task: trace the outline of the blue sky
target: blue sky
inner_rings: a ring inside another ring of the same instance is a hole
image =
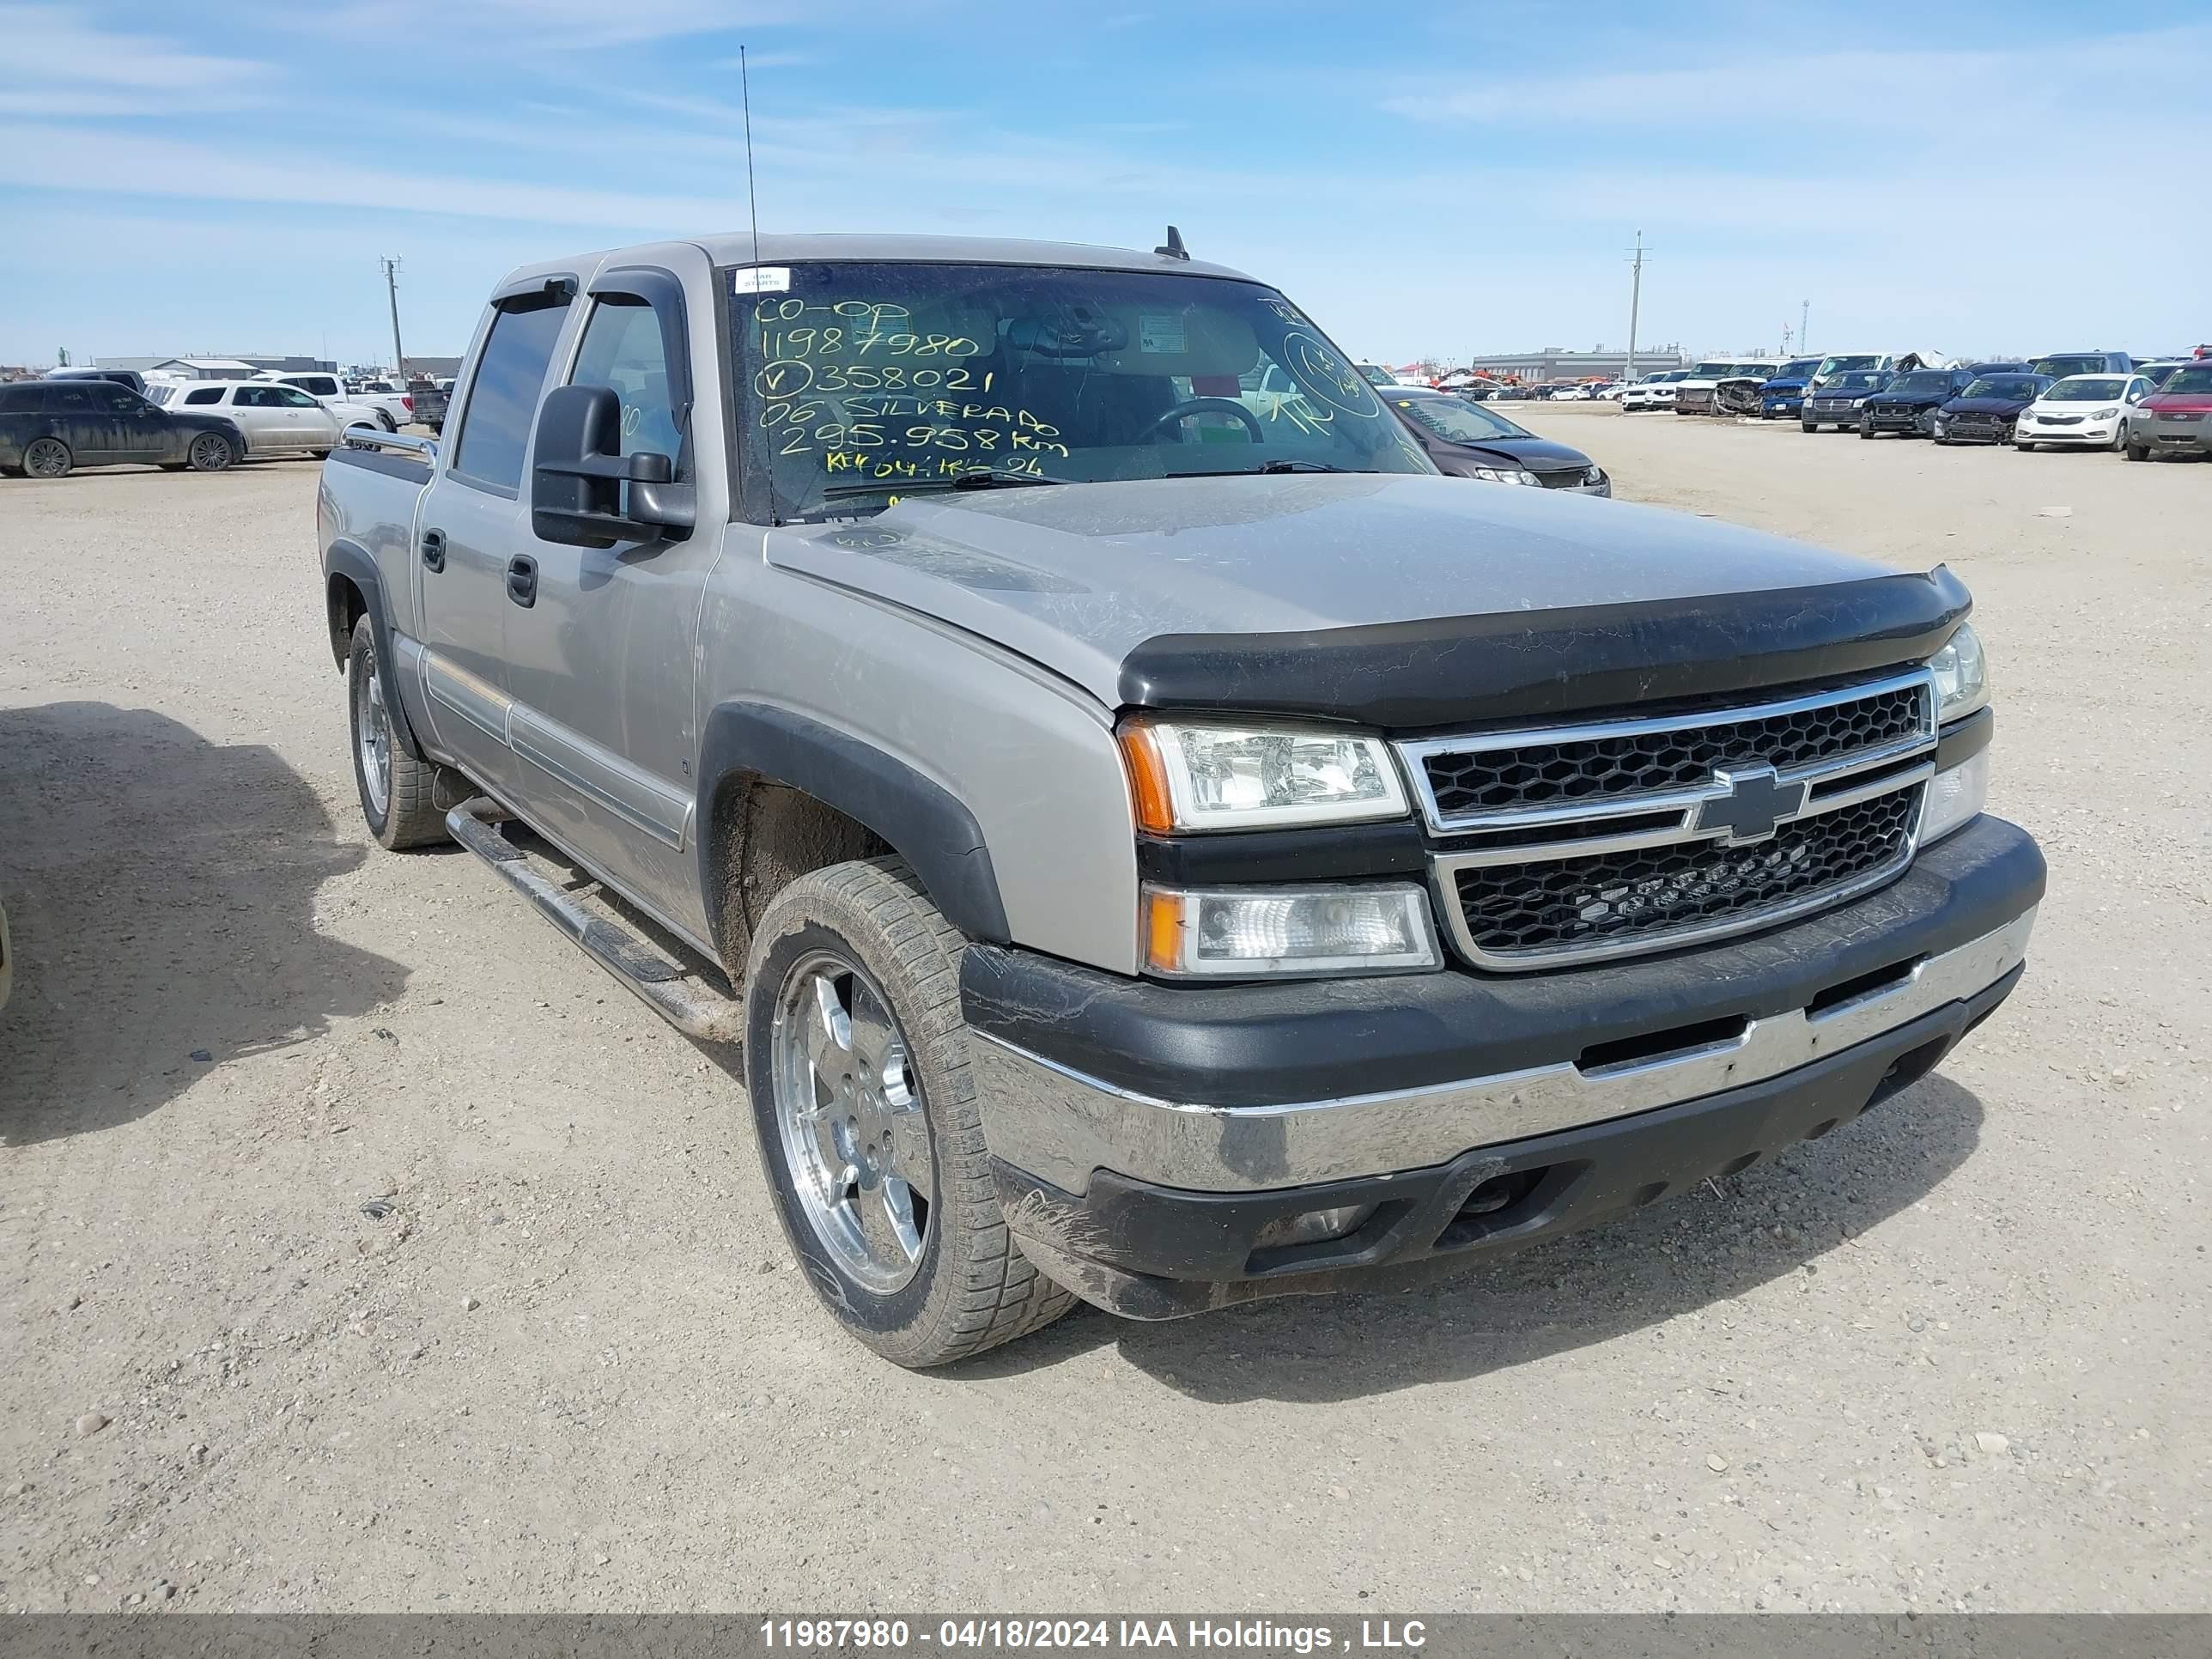
[[[746,216],[737,46],[750,48],[763,227],[1015,234],[1150,246],[1172,219],[1196,252],[1275,281],[1357,355],[1389,360],[1625,339],[1632,233],[1651,244],[1640,337],[1708,351],[1772,345],[1809,298],[1816,347],[1971,352],[2180,349],[2212,337],[2212,238],[2201,172],[2212,147],[2212,7],[2188,3],[2152,10],[2066,4],[1486,3],[1046,3],[666,0],[204,0],[193,5],[0,4],[0,363],[171,351],[296,351],[364,361],[390,355],[379,253],[403,255],[402,313],[410,352],[459,352],[494,278],[517,263],[583,248],[743,227]]]

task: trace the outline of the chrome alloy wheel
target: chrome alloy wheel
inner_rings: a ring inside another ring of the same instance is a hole
[[[24,452],[23,465],[25,471],[30,477],[52,479],[64,477],[70,470],[70,457],[68,449],[58,441],[42,438],[33,441]]]
[[[380,666],[373,653],[362,659],[366,669],[355,689],[356,748],[363,781],[374,818],[380,821],[389,807],[391,770],[391,722],[381,684]]]
[[[770,1041],[775,1116],[793,1189],[813,1232],[851,1279],[878,1295],[894,1292],[913,1278],[923,1253],[934,1195],[934,1162],[927,1117],[908,1046],[881,991],[860,967],[834,953],[818,951],[802,958],[786,978],[778,995]]]

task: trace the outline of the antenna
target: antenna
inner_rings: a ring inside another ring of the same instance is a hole
[[[1168,227],[1166,244],[1154,248],[1155,254],[1188,262],[1190,258],[1177,228],[1171,224]]]
[[[750,112],[749,74],[745,46],[740,43],[739,55],[747,168],[748,199],[750,224],[753,262],[757,267],[759,261],[759,244]]]

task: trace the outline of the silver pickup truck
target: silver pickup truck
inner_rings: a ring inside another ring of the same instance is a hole
[[[460,840],[653,1008],[700,1042],[739,1042],[759,1151],[789,1239],[828,1308],[863,1342],[908,1366],[954,1360],[1048,1323],[1078,1297],[1142,1319],[1451,1269],[1634,1208],[1837,1128],[1928,1073],[2017,982],[2045,869],[2028,836],[1983,811],[1992,716],[1966,592],[1948,570],[1905,574],[1686,514],[1440,477],[1316,324],[1270,286],[1188,257],[1176,234],[1156,252],[932,237],[722,237],[583,255],[519,270],[490,298],[438,441],[355,431],[325,467],[317,517],[331,653],[346,674],[362,811],[386,848]],[[1255,395],[1272,368],[1297,393]]]

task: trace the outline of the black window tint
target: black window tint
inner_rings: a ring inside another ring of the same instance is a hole
[[[49,395],[48,410],[70,412],[90,412],[94,407],[91,393],[82,386],[61,386],[54,389]]]
[[[17,387],[0,387],[0,413],[21,413],[38,409],[40,405],[42,393],[40,388],[21,386]]]
[[[678,460],[684,440],[674,410],[663,337],[659,318],[649,307],[603,299],[596,304],[585,329],[571,385],[613,386],[622,399],[622,453],[656,453]]]
[[[518,490],[532,420],[556,340],[566,317],[566,296],[558,301],[503,307],[495,315],[478,362],[461,419],[452,470],[471,480]]]
[[[187,392],[182,402],[188,405],[207,405],[220,403],[224,391],[220,387],[198,387]]]
[[[119,385],[112,385],[104,390],[100,399],[112,412],[132,413],[145,405],[145,401],[129,387]]]

